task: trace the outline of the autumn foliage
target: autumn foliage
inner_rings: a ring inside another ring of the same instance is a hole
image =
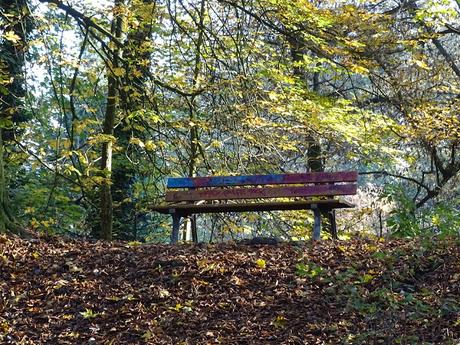
[[[29,344],[274,344],[457,344],[460,337],[460,250],[458,241],[437,239],[380,241],[359,239],[342,242],[266,245],[222,244],[171,246],[118,243],[84,242],[52,238],[29,241],[10,237],[0,237],[0,343]]]

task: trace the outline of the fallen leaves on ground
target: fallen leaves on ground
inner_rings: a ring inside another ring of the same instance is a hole
[[[460,257],[459,242],[452,239],[371,241],[366,239],[308,244],[251,245],[233,244],[199,245],[131,245],[124,243],[87,242],[56,238],[29,241],[3,235],[0,239],[0,342],[15,344],[289,344],[358,344],[362,343],[403,344],[458,344],[460,337]]]

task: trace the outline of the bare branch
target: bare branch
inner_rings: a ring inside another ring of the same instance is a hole
[[[429,187],[417,180],[413,178],[398,174],[389,173],[389,172],[382,170],[384,171],[375,171],[363,172],[359,172],[359,175],[380,175],[393,177],[405,180],[413,183],[419,186],[427,191],[427,193],[433,192],[432,191]]]
[[[109,31],[98,24],[89,17],[70,6],[65,4],[58,0],[39,0],[40,2],[53,4],[70,15],[74,18],[83,22],[85,26],[90,27],[95,29],[107,37],[119,47],[124,47],[123,43],[110,33]]]

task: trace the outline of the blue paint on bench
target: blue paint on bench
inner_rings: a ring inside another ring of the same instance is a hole
[[[203,187],[226,186],[231,186],[255,184],[276,184],[283,183],[284,175],[254,175],[250,176],[220,176],[189,178],[169,178],[167,182],[167,188],[196,188]]]

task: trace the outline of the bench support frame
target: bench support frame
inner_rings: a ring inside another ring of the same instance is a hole
[[[195,210],[192,205],[178,205],[174,208],[168,208],[167,212],[161,213],[169,213],[172,217],[172,230],[169,243],[174,244],[178,243],[180,226],[182,218],[193,217],[201,213],[218,213],[225,212],[225,208],[230,212],[264,211],[283,210],[312,210],[314,215],[314,224],[312,234],[312,239],[316,241],[320,240],[321,234],[322,218],[326,217],[330,223],[332,239],[337,239],[337,232],[335,210],[337,208],[349,208],[354,205],[344,202],[339,202],[336,200],[331,199],[312,202],[302,202],[284,203],[280,204],[274,203],[273,208],[267,207],[271,204],[261,204],[257,208],[255,202],[251,208],[246,204],[244,208],[239,208],[234,205],[227,204],[219,205],[214,209],[205,208],[195,205]],[[196,229],[193,234],[193,242],[197,242]],[[286,207],[280,207],[286,205]]]

